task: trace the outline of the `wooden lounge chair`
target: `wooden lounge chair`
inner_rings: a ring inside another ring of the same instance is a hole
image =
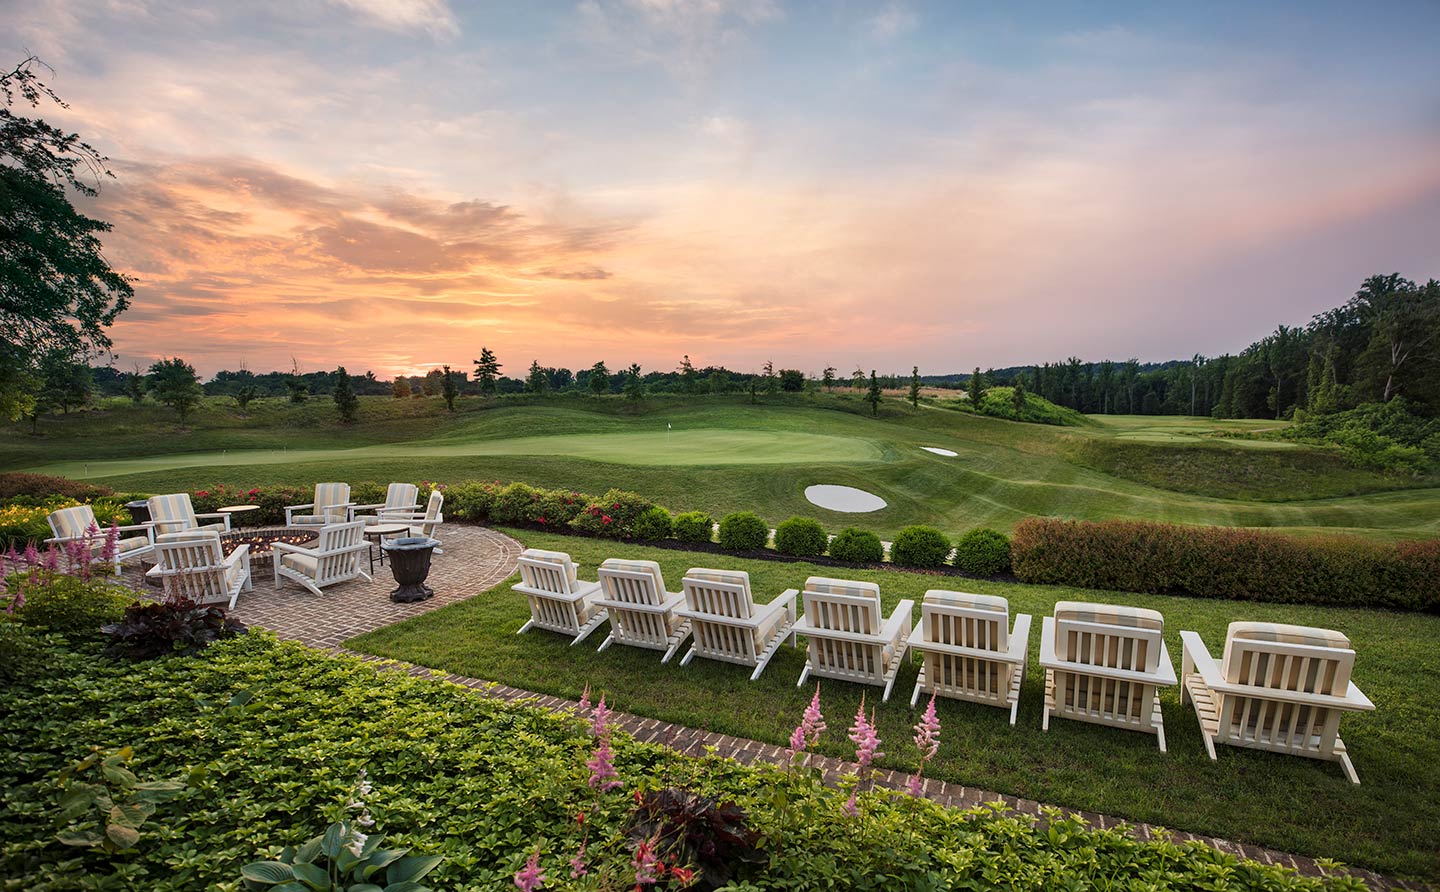
[[[229,531],[231,518],[229,514],[219,512],[196,515],[189,495],[184,493],[150,497],[147,505],[154,528],[156,542],[161,541],[175,533],[186,533],[197,530],[222,532]],[[217,518],[218,522],[201,524],[199,520]]]
[[[909,647],[922,655],[922,665],[910,701],[914,707],[922,692],[1010,709],[1010,726],[1016,723],[1019,695],[1027,661],[1031,615],[1016,614],[1013,630],[1009,630],[1008,602],[1005,598],[943,590],[928,590],[922,602],[920,624],[910,636]]]
[[[522,581],[511,588],[527,596],[532,616],[516,633],[522,634],[536,627],[572,636],[571,646],[587,637],[609,618],[606,609],[599,603],[602,597],[601,583],[578,580],[578,568],[567,553],[527,548],[520,556],[519,565]]]
[[[348,483],[331,482],[316,484],[313,502],[285,507],[285,526],[307,525],[309,526],[348,523],[352,518],[352,513],[355,506],[350,502],[350,487]]]
[[[397,482],[388,484],[386,499],[383,503],[360,505],[353,506],[352,513],[357,519],[363,519],[367,525],[407,522],[422,509],[418,501],[418,487],[414,484]]]
[[[324,587],[356,579],[371,581],[370,575],[361,569],[361,552],[368,552],[369,546],[363,539],[364,521],[354,521],[321,527],[315,547],[306,547],[290,543],[276,542],[272,544],[274,583],[277,590],[284,578],[298,583],[314,594],[321,595]]]
[[[597,570],[603,597],[598,603],[607,611],[610,622],[610,633],[598,649],[602,652],[613,643],[664,651],[661,663],[668,663],[690,633],[690,621],[676,614],[686,603],[684,594],[667,592],[659,564],[653,561],[627,561],[608,558]]]
[[[233,609],[241,591],[252,591],[249,545],[240,545],[226,557],[223,553],[218,530],[192,531],[170,534],[166,539],[155,544],[156,565],[146,573],[149,578],[158,579],[167,598],[188,598],[200,604],[225,603],[227,609]]]
[[[757,608],[751,590],[748,572],[692,568],[681,582],[687,605],[676,613],[691,622],[692,645],[680,665],[687,665],[696,656],[755,667],[749,680],[757,679],[787,636],[794,640],[792,632],[795,622],[797,589],[786,590],[767,605]]]
[[[408,535],[414,537],[425,537],[439,540],[438,528],[444,521],[442,510],[444,499],[443,493],[436,489],[430,493],[424,511],[414,510],[406,514],[392,513],[385,522],[409,525]],[[443,550],[438,545],[434,550],[434,554],[443,554]]]
[[[73,541],[80,541],[87,546],[93,563],[103,562],[103,551],[110,528],[99,526],[91,505],[80,505],[56,510],[46,517],[53,536],[45,540],[46,544],[64,545]],[[121,561],[146,557],[153,554],[154,542],[154,528],[152,524],[121,525],[117,528],[120,533],[140,533],[140,535],[122,536],[116,541],[116,550],[111,561],[114,573],[119,575]]]
[[[1155,734],[1162,753],[1166,748],[1158,690],[1176,683],[1175,672],[1162,637],[1163,617],[1157,611],[1114,605],[1064,601],[1055,604],[1054,615],[1043,620],[1040,662],[1047,672],[1042,728],[1047,731],[1051,715]]]
[[[1351,784],[1360,782],[1337,728],[1346,712],[1374,710],[1374,706],[1350,679],[1355,653],[1347,637],[1336,631],[1301,626],[1255,622],[1233,622],[1228,627],[1222,663],[1217,667],[1197,632],[1182,631],[1182,704],[1187,696],[1193,703],[1209,758],[1216,760],[1216,743],[1339,762]]]
[[[906,650],[912,625],[913,600],[901,600],[887,621],[883,617],[879,586],[873,583],[810,576],[806,581],[802,597],[805,613],[793,627],[794,635],[808,637],[807,663],[796,685],[801,687],[810,675],[884,686],[882,701],[887,701]]]

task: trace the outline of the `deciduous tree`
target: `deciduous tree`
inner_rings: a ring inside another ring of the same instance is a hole
[[[805,385],[805,377],[803,372],[799,370],[789,369],[782,369],[779,374],[779,379],[780,389],[786,392],[803,392]]]
[[[544,369],[538,365],[538,360],[533,360],[526,377],[525,390],[531,393],[542,394],[547,392],[549,388],[549,380]]]
[[[398,375],[393,379],[391,387],[393,398],[398,399],[408,398],[411,394],[411,387],[408,380],[403,376]]]
[[[610,392],[610,374],[606,365],[602,360],[595,363],[589,371],[589,387],[592,393],[598,397]]]
[[[827,367],[823,370],[821,381],[822,385],[827,392],[832,391],[836,381],[836,369],[833,367]]]
[[[200,404],[203,394],[195,368],[180,357],[158,360],[148,370],[149,391],[157,401],[174,409],[180,417],[180,423],[184,425],[190,412]]]

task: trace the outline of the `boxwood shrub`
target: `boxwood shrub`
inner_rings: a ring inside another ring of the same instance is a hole
[[[852,527],[841,530],[829,543],[830,556],[838,560],[859,563],[879,563],[883,561],[884,551],[882,541],[876,533]]]
[[[652,506],[637,518],[634,525],[635,538],[643,540],[659,540],[669,538],[673,532],[674,527],[672,519],[669,513],[665,508],[658,506]]]
[[[904,529],[898,534],[891,547],[891,560],[898,565],[916,567],[933,567],[943,565],[951,549],[950,541],[941,531],[932,527],[916,525]]]
[[[975,528],[962,535],[956,544],[953,562],[956,567],[967,572],[983,576],[997,576],[1011,570],[1010,540],[1005,534],[989,528]]]
[[[639,790],[683,789],[734,804],[763,842],[764,859],[734,865],[730,888],[795,890],[1076,889],[1204,889],[1216,892],[1317,892],[1355,887],[1352,880],[1301,877],[1285,869],[1242,860],[1197,842],[1140,841],[1120,830],[1099,830],[1055,813],[1044,822],[986,807],[962,811],[888,792],[861,792],[857,818],[841,808],[847,793],[822,787],[817,771],[751,766],[713,757],[694,758],[614,732],[612,742],[620,789],[599,794],[586,783],[594,741],[582,719],[483,697],[456,685],[396,672],[254,634],[216,643],[202,655],[134,664],[109,662],[92,646],[27,635],[26,649],[46,652],[34,671],[0,688],[0,790],[0,875],[17,889],[141,888],[177,892],[240,888],[240,868],[312,839],[344,807],[363,768],[371,788],[362,799],[387,847],[443,857],[424,885],[447,892],[510,889],[514,874],[534,851],[555,888],[573,889],[568,860],[586,839],[589,872],[629,889],[635,856],[626,834]],[[62,844],[56,837],[56,776],[94,746],[121,746],[134,748],[129,768],[142,779],[182,777],[187,786],[148,818],[140,843],[120,856]]]
[[[674,535],[676,539],[683,542],[698,543],[708,543],[712,541],[714,534],[714,520],[708,513],[700,511],[690,511],[678,515],[674,520]]]
[[[754,512],[735,512],[724,516],[719,525],[719,543],[725,549],[739,551],[750,551],[764,548],[769,537],[769,528],[767,523]]]
[[[828,536],[819,521],[811,518],[797,516],[788,519],[777,526],[774,538],[775,547],[778,552],[792,556],[810,557],[822,555],[827,549]]]

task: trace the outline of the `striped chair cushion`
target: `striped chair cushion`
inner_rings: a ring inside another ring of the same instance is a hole
[[[281,563],[283,567],[303,574],[313,578],[318,574],[318,558],[313,554],[286,553],[281,556]]]
[[[970,608],[997,612],[1008,616],[1008,600],[1002,597],[990,596],[947,590],[927,590],[923,600],[923,605]]]
[[[57,510],[48,515],[52,529],[58,538],[80,538],[86,536],[93,524],[98,527],[92,507],[88,505],[81,505]]]
[[[147,547],[151,544],[149,538],[141,535],[136,537],[128,537],[119,539],[116,544],[118,554],[122,556],[135,550]],[[97,553],[104,549],[104,540],[90,544],[92,552]]]
[[[743,586],[744,590],[749,594],[750,588],[750,580],[747,571],[720,570],[701,568],[692,568],[686,572],[685,577],[701,581]]]
[[[192,503],[189,494],[182,493],[151,497],[147,502],[152,521],[156,524],[156,532],[173,532],[193,528],[197,523]]]
[[[314,515],[296,515],[292,517],[292,523],[306,525],[324,525],[331,522],[332,518],[328,515],[320,514]]]
[[[662,601],[666,595],[666,589],[661,569],[658,563],[654,561],[630,561],[612,558],[604,561],[601,567],[622,571],[638,573],[648,573],[653,577],[657,595]]]
[[[1351,643],[1348,637],[1337,631],[1319,628],[1285,624],[1257,622],[1237,622],[1230,623],[1227,633],[1227,643],[1233,639],[1294,644],[1345,649],[1350,649]]]
[[[701,582],[722,584],[741,587],[742,596],[736,599],[735,614],[738,619],[749,619],[755,611],[750,585],[750,580],[747,572],[701,568],[692,568],[685,573],[687,579]],[[711,603],[693,593],[687,592],[690,608],[705,611],[714,611],[726,602],[722,599],[720,604]]]
[[[537,549],[526,549],[520,557],[524,558],[551,563],[559,565],[564,569],[566,579],[573,592],[578,578],[576,568],[571,556],[567,553]]]
[[[385,507],[390,508],[402,508],[413,509],[418,501],[418,488],[415,484],[403,483],[392,483],[388,485]]]
[[[1163,631],[1163,615],[1154,610],[1117,605],[1067,601],[1056,603],[1054,610],[1054,618],[1058,621],[1068,621],[1106,624],[1124,627]]]
[[[878,604],[880,600],[880,590],[878,584],[872,583],[821,577],[810,577],[806,580],[805,587],[806,591],[822,594],[834,594],[873,598]]]
[[[214,540],[218,548],[221,530],[219,527],[208,526],[201,528],[193,528],[171,532],[161,533],[156,536],[156,543],[162,543],[210,538]]]

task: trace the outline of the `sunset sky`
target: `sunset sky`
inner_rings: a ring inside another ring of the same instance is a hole
[[[383,378],[447,363],[465,370],[488,344],[514,376],[536,358],[544,365],[673,368],[681,356],[750,371],[771,357],[781,367],[957,372],[1068,357],[1158,360],[1239,350],[1280,323],[1295,324],[1344,301],[1370,273],[1440,278],[1440,3],[1031,4],[628,0],[474,4],[436,0],[265,0],[207,4],[130,0],[0,1],[0,63],[35,53],[56,69],[49,83],[72,107],[41,112],[109,154],[116,177],[85,210],[114,224],[106,255],[137,279],[135,305],[113,329],[120,367],[174,353],[208,374],[225,367],[373,370]]]

